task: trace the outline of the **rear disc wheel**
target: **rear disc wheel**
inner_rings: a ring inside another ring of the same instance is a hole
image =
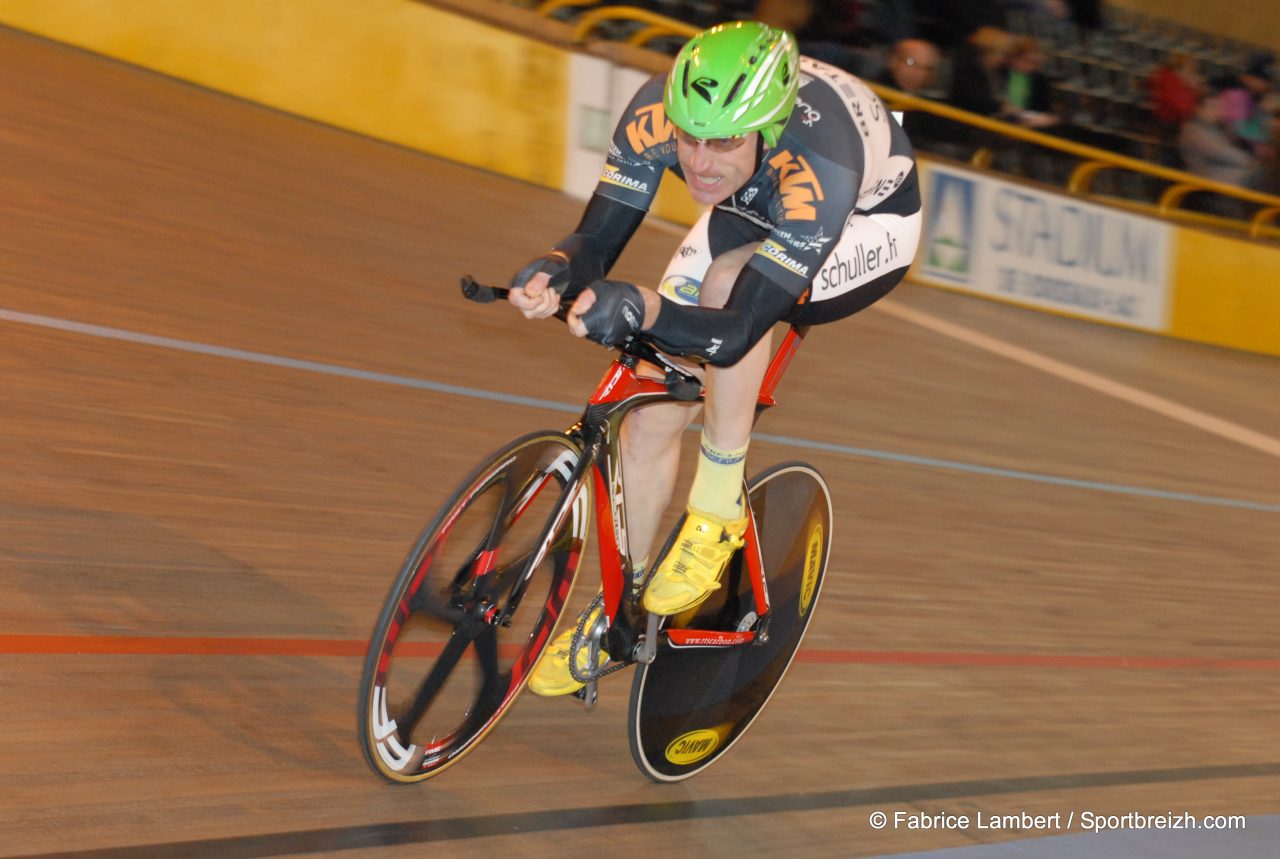
[[[828,489],[819,472],[804,463],[784,463],[767,470],[749,481],[749,493],[770,600],[767,634],[752,642],[726,647],[674,646],[665,632],[660,635],[655,661],[639,666],[633,681],[629,717],[629,735],[633,760],[645,775],[658,782],[678,782],[704,771],[740,739],[763,709],[790,666],[816,608],[831,546],[832,511]],[[696,630],[739,631],[750,629],[757,620],[751,584],[741,551],[732,559],[718,590],[689,617],[666,618],[668,624]]]

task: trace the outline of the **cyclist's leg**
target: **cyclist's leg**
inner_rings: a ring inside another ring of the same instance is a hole
[[[741,496],[746,449],[754,420],[757,395],[772,352],[771,333],[766,333],[741,360],[729,367],[708,367],[703,427],[698,464],[688,507],[710,514],[721,522],[740,522],[745,510]],[[720,308],[726,305],[742,270],[754,255],[768,231],[764,227],[724,210],[714,210],[707,220],[707,247],[712,258],[703,280],[699,304],[704,307]]]
[[[768,332],[741,360],[729,367],[707,366],[703,429],[694,481],[686,506],[686,518],[671,551],[661,561],[645,595],[645,608],[660,614],[674,614],[697,605],[718,587],[717,582],[729,558],[740,544],[746,525],[746,499],[741,496],[746,450],[754,418],[757,397],[771,354],[771,336]],[[719,254],[709,268],[702,285],[700,304],[705,307],[723,307],[738,276],[759,245],[750,242]]]
[[[697,414],[697,408],[681,404],[664,404],[635,411],[623,428],[623,459],[626,476],[627,531],[630,553],[636,562],[649,557],[662,516],[670,502],[679,470],[680,436]],[[740,271],[757,247],[762,230],[744,219],[709,207],[686,235],[665,271],[657,291],[670,301],[716,308],[724,306]],[[770,355],[770,339],[767,335],[742,361],[730,368],[706,368],[707,406],[704,439],[720,451],[738,450],[746,445],[754,417],[754,404]],[[731,511],[736,503],[741,469],[725,500],[714,507]]]
[[[662,515],[670,501],[678,473],[681,435],[698,413],[699,404],[663,403],[642,408],[631,414],[622,426],[621,443],[628,549],[634,562],[644,566]],[[574,677],[569,667],[571,659],[576,659],[579,675],[591,673],[585,646],[574,653],[574,637],[579,627],[587,631],[599,615],[600,609],[594,602],[551,643],[529,679],[529,689],[539,696],[560,696],[576,693],[587,684]],[[603,649],[600,656],[605,662],[613,657]]]
[[[754,419],[756,401],[771,355],[772,332],[767,332],[740,361],[729,367],[707,367],[707,378],[703,437],[712,445],[721,451],[738,450],[747,445]],[[703,291],[702,306],[720,308],[726,303],[739,274],[759,246],[757,242],[734,249],[718,256],[708,272]],[[739,478],[731,492],[736,493],[742,482]],[[726,502],[732,503],[735,498],[726,498]]]
[[[628,548],[633,560],[638,563],[646,560],[652,552],[660,521],[671,500],[679,470],[681,435],[698,414],[701,404],[664,403],[639,409],[628,416],[621,433]],[[686,305],[699,304],[703,282],[713,261],[710,224],[713,209],[708,208],[685,236],[669,263],[659,284],[659,293],[669,300]]]
[[[680,436],[697,414],[697,406],[663,403],[636,411],[623,427],[623,460],[626,477],[627,531],[632,558],[638,561],[647,557],[653,547],[661,517],[670,503],[679,470]],[[704,438],[720,450],[738,450],[746,446],[754,417],[754,405],[771,353],[771,338],[767,334],[740,362],[729,368],[707,367]],[[719,255],[709,267],[701,284],[699,302],[702,306],[721,307],[726,302],[738,273],[756,248],[752,244]],[[736,508],[741,480],[740,472],[726,497],[713,509]]]
[[[671,500],[679,470],[681,435],[698,414],[699,404],[663,403],[642,408],[632,413],[623,424],[621,437],[628,548],[634,562],[641,563],[650,556],[662,516]]]

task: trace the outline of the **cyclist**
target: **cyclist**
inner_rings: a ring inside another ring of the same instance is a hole
[[[902,279],[916,252],[920,231],[920,200],[913,151],[900,126],[864,82],[842,70],[799,56],[792,34],[755,22],[734,22],[703,31],[682,47],[670,71],[642,84],[617,126],[599,183],[575,231],[515,274],[509,299],[527,318],[545,318],[559,307],[558,287],[575,300],[568,317],[571,332],[611,346],[642,330],[669,352],[706,362],[705,408],[699,458],[683,524],[671,551],[661,560],[644,594],[644,607],[667,616],[694,608],[715,590],[733,552],[742,545],[747,520],[742,493],[745,460],[758,390],[771,354],[770,329],[777,323],[822,324],[853,314],[885,295]],[[677,477],[680,436],[695,416],[696,405],[669,403],[640,409],[622,427],[628,547],[643,568]],[[603,279],[644,217],[666,170],[682,178],[695,202],[708,206],[672,257],[657,290]],[[537,695],[569,694],[582,687],[568,672],[570,630],[549,647],[529,683]]]

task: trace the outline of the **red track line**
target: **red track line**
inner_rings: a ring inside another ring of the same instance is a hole
[[[346,657],[364,656],[367,644],[356,640],[199,637],[57,635],[0,635],[0,655],[120,655]],[[1077,669],[1280,671],[1280,659],[1232,659],[1201,657],[1111,656],[962,652],[929,652],[801,649],[796,658],[801,663],[927,666],[1014,667]],[[439,652],[439,645],[429,644],[403,645],[402,655],[431,656]],[[503,646],[508,655],[513,655],[516,647]]]
[[[362,656],[366,648],[365,642],[346,640],[255,638],[61,635],[0,635],[0,654],[160,655],[263,656]]]

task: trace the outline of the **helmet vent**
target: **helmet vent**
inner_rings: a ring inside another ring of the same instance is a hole
[[[725,106],[733,104],[734,100],[746,79],[746,75],[742,73],[735,81],[724,101]]]

